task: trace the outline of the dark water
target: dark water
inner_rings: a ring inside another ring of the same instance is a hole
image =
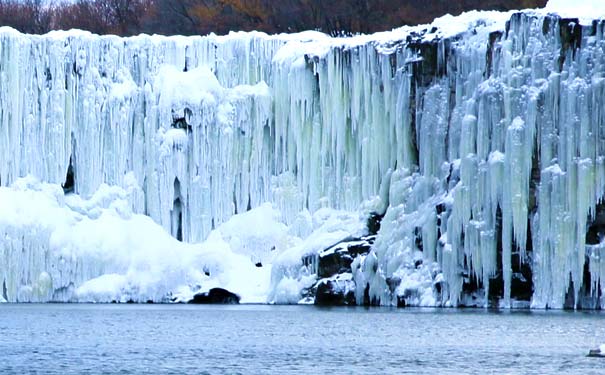
[[[492,313],[480,310],[428,309],[377,309],[347,308],[321,309],[309,306],[212,306],[168,305],[18,305],[2,304],[0,308],[0,373],[86,374],[111,373],[124,374],[157,373],[189,374],[202,373],[284,374],[291,373],[314,374],[382,374],[386,373],[457,374],[605,374],[605,359],[585,358],[589,349],[605,342],[605,314],[576,312],[516,312]]]

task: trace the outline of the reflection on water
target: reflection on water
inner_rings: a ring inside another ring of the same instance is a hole
[[[605,314],[596,312],[537,311],[495,312],[485,310],[356,308],[318,308],[311,306],[277,306],[255,305],[227,306],[155,305],[18,305],[2,304],[0,308],[0,373],[92,374],[103,373],[137,374],[142,373],[246,373],[301,373],[305,374],[340,373],[421,373],[434,374],[487,373],[537,374],[552,373],[605,374],[605,360],[586,357],[588,350],[605,341]]]

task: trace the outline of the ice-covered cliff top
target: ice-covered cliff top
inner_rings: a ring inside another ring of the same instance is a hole
[[[556,13],[563,17],[578,18],[582,24],[590,24],[594,19],[605,18],[605,1],[601,0],[549,0],[545,8],[546,12]]]
[[[192,43],[196,39],[208,37],[219,43],[237,39],[257,38],[283,42],[291,42],[288,48],[283,50],[274,58],[278,61],[303,53],[316,56],[324,56],[331,47],[352,47],[370,43],[375,43],[380,46],[388,46],[412,36],[425,40],[451,37],[473,29],[479,32],[489,32],[499,30],[504,30],[506,22],[515,11],[504,12],[492,11],[471,11],[455,16],[448,14],[436,19],[430,24],[426,24],[414,26],[405,26],[389,31],[358,35],[350,37],[331,37],[318,31],[308,31],[299,33],[270,35],[262,32],[232,32],[227,35],[219,36],[212,34],[205,36],[180,36],[142,35],[126,38],[121,38],[111,35],[102,36],[102,38],[161,42],[169,39],[178,44],[187,45]],[[577,1],[561,0],[550,0],[544,9],[524,10],[526,12],[532,12],[543,15],[550,13],[556,13],[563,17],[580,18],[582,23],[588,23],[595,19],[605,18],[605,2],[598,0],[581,0]],[[39,37],[64,40],[70,38],[90,39],[99,37],[89,32],[80,30],[70,30],[68,31],[52,31]],[[14,33],[19,34],[16,30],[8,27],[0,27],[0,34]]]
[[[451,37],[469,30],[475,29],[484,31],[503,30],[512,12],[482,11],[470,11],[457,16],[445,15],[436,19],[432,23],[414,26],[405,26],[389,31],[379,32],[371,34],[362,34],[349,37],[331,37],[323,33],[315,31],[307,31],[298,33],[269,35],[262,32],[232,32],[227,35],[219,36],[212,34],[205,36],[174,36],[148,35],[142,34],[138,36],[123,38],[112,35],[101,36],[102,38],[134,41],[139,40],[161,42],[167,39],[182,45],[187,45],[200,38],[210,38],[219,43],[231,41],[235,39],[257,38],[285,42],[311,43],[314,47],[307,47],[305,52],[314,55],[324,55],[329,47],[352,47],[374,42],[380,45],[387,45],[404,40],[410,36],[419,37],[426,40]],[[94,39],[100,37],[87,31],[78,30],[60,31],[50,32],[41,36],[30,35],[35,38],[47,38],[63,40],[72,38],[87,39]],[[19,34],[19,32],[9,27],[0,27],[0,34]]]
[[[247,37],[256,37],[282,41],[313,42],[319,51],[328,46],[353,46],[371,42],[385,43],[386,44],[406,39],[410,35],[426,35],[427,39],[451,37],[478,26],[494,30],[503,30],[506,22],[514,11],[503,12],[493,11],[469,11],[456,16],[448,14],[435,19],[432,23],[413,26],[405,26],[389,31],[358,35],[351,37],[331,37],[318,31],[307,31],[298,33],[270,35],[263,32],[232,32],[227,35],[219,36],[213,34],[207,35],[220,42]],[[526,12],[533,11],[539,14],[555,13],[563,17],[578,18],[587,23],[595,19],[605,18],[605,2],[600,0],[549,0],[544,9],[525,9]],[[87,31],[77,30],[63,31],[59,30],[50,32],[42,37],[65,39],[70,37],[87,38],[94,38],[98,36]],[[193,39],[199,38],[202,36],[166,36],[154,35],[150,38],[160,40],[167,38],[187,44]],[[0,27],[0,32],[6,33],[8,32],[19,33],[9,27]],[[146,39],[151,36],[142,34],[124,39]],[[106,38],[120,38],[116,36],[102,36]]]

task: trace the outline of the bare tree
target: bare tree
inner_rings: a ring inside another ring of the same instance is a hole
[[[464,0],[449,2],[438,0],[234,0],[49,0],[15,0],[0,0],[0,25],[7,25],[28,33],[43,33],[51,29],[63,29],[78,28],[101,34],[111,33],[121,35],[130,35],[142,33],[182,34],[186,35],[214,33],[223,34],[233,30],[258,30],[271,33],[284,32],[293,32],[311,29],[319,30],[335,35],[386,30],[406,24],[425,23],[444,13],[456,14],[469,9],[508,9],[518,7],[520,2],[523,7],[543,7],[547,0]]]
[[[44,5],[42,0],[27,0],[23,1],[9,0],[0,0],[0,24],[6,26],[10,26],[22,32],[36,34],[48,32],[51,28],[52,12],[52,7]]]

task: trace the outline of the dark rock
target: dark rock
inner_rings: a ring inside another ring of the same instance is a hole
[[[511,298],[516,300],[525,301],[530,301],[533,293],[533,284],[531,264],[532,264],[531,258],[526,257],[523,261],[519,261],[520,254],[513,253],[512,258],[512,264],[513,272],[511,282]]]
[[[397,306],[398,308],[402,308],[406,306],[406,302],[404,297],[402,296],[397,296]]]
[[[414,242],[416,247],[419,251],[423,251],[423,243],[422,228],[420,227],[415,227],[414,230]]]
[[[502,31],[494,31],[489,34],[489,38],[488,47],[486,53],[486,71],[485,75],[487,79],[492,73],[492,62],[494,51],[496,47],[497,42],[501,40],[503,33]]]
[[[303,299],[314,300],[317,293],[317,284],[318,283],[314,284],[310,287],[306,288],[303,288],[301,292],[301,295]]]
[[[590,272],[590,265],[591,257],[595,256],[590,246],[586,246],[589,253],[585,255],[582,278],[581,282],[578,280],[580,284],[577,299],[575,293],[574,283],[571,279],[566,293],[564,305],[564,309],[576,310],[587,309],[600,309],[602,296],[601,288],[593,288],[592,284],[593,284]]]
[[[351,272],[351,264],[354,258],[360,255],[364,255],[368,253],[375,239],[375,236],[369,236],[358,239],[349,239],[332,246],[320,252],[318,258],[318,278],[326,278],[338,274],[349,272]]]
[[[355,285],[351,274],[343,274],[327,279],[323,279],[318,282],[315,300],[315,305],[328,306],[356,305],[355,294]]]
[[[189,120],[192,116],[192,112],[189,108],[185,108],[182,115],[178,114],[173,111],[172,115],[173,119],[173,123],[171,125],[173,128],[186,130],[184,131],[188,132],[191,132],[192,130],[191,124],[189,124]]]
[[[381,222],[384,216],[375,212],[371,212],[367,220],[367,225],[368,231],[370,235],[376,235],[380,229],[381,225]]]
[[[239,304],[240,298],[238,295],[231,292],[225,289],[219,288],[214,288],[206,292],[196,294],[191,301],[187,302],[193,304]]]
[[[389,288],[390,293],[394,293],[397,288],[401,283],[401,278],[397,277],[387,277],[386,280],[385,280]]]
[[[308,255],[301,259],[304,265],[316,272],[320,280],[310,287],[303,291],[303,297],[315,300],[316,305],[340,306],[345,305],[356,305],[356,284],[352,277],[351,265],[356,257],[368,254],[375,240],[375,235],[362,237],[346,239],[316,254]],[[379,223],[382,217],[377,214],[372,214],[367,226],[374,231],[379,231]],[[369,296],[364,299],[364,304],[368,305],[372,302],[380,303],[377,301],[370,301]]]
[[[559,20],[559,32],[561,40],[563,51],[570,48],[575,50],[581,47],[582,37],[582,28],[581,24],[577,18],[563,18]]]
[[[2,296],[5,301],[7,301],[9,300],[7,290],[6,284],[6,280],[3,280],[2,289]]]
[[[69,194],[74,192],[75,186],[75,176],[73,164],[73,159],[70,155],[70,159],[68,169],[66,174],[66,178],[62,186],[64,193],[65,194]]]
[[[433,284],[433,287],[436,293],[437,293],[440,297],[444,289],[444,282],[441,280],[437,281],[436,280]]]
[[[418,40],[408,40],[408,48],[417,53],[417,55],[423,57],[408,63],[411,65],[412,75],[418,87],[428,87],[437,78],[447,75],[447,63],[450,50],[451,40],[448,39],[444,40],[435,39],[430,41],[420,39]]]
[[[586,244],[589,245],[597,245],[605,239],[605,203],[598,203],[595,208],[595,212],[594,217],[591,222],[587,223]]]
[[[599,349],[591,349],[588,354],[587,357],[592,357],[605,358],[605,353],[604,353]]]

